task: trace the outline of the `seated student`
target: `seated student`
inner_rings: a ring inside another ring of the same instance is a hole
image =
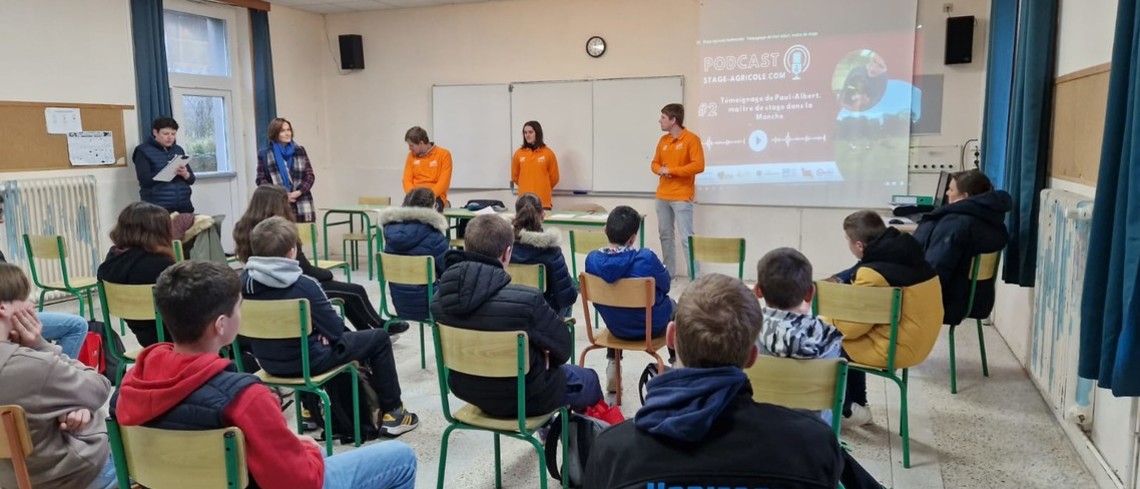
[[[237,373],[233,364],[216,352],[232,343],[240,327],[241,282],[235,272],[221,263],[186,260],[162,273],[155,290],[156,305],[172,334],[173,344],[163,343],[149,347],[140,354],[134,367],[126,373],[121,388],[111,403],[113,414],[121,425],[178,430],[208,430],[233,426],[241,429],[245,438],[246,458],[252,487],[401,489],[414,487],[416,460],[412,449],[402,442],[393,441],[365,446],[323,459],[321,447],[310,436],[293,434],[281,412],[278,398],[252,374]]]
[[[111,392],[110,381],[95,371],[61,354],[60,348],[47,342],[42,336],[34,305],[29,299],[31,285],[27,277],[16,265],[0,262],[0,386],[0,405],[16,404],[24,409],[33,447],[27,461],[33,487],[45,489],[111,488],[116,486],[115,468],[111,459],[104,414],[101,410]],[[3,458],[0,462],[0,487],[17,488],[15,474],[11,461]]]
[[[386,209],[380,213],[379,222],[383,229],[384,253],[409,256],[433,256],[437,277],[442,271],[442,257],[449,247],[447,219],[436,208],[436,196],[429,187],[417,187],[406,195],[402,207],[395,207]],[[391,299],[400,318],[415,320],[427,320],[429,306],[426,295],[426,285],[412,285],[390,284]],[[438,292],[438,283],[434,288]]]
[[[1010,237],[1003,219],[1012,207],[1012,198],[1006,191],[994,189],[988,177],[977,169],[952,174],[946,196],[948,204],[939,207],[922,218],[913,236],[924,248],[926,259],[938,273],[942,288],[944,311],[943,324],[959,325],[966,317],[986,318],[994,306],[994,280],[979,281],[972,311],[965,310],[969,301],[970,273],[974,255],[1001,251]]]
[[[38,312],[36,315],[42,326],[42,335],[44,339],[57,343],[65,355],[72,359],[77,359],[89,330],[88,321],[83,317],[73,314],[49,312]],[[0,263],[6,262],[4,255],[0,251]]]
[[[164,270],[175,263],[173,252],[171,219],[169,213],[161,207],[144,202],[133,202],[121,211],[116,224],[109,235],[114,245],[98,268],[97,278],[102,281],[132,285],[154,284]],[[155,320],[127,320],[127,324],[141,346],[146,347],[158,342],[157,324]],[[164,325],[163,337],[168,341],[170,336]]]
[[[652,336],[658,337],[664,334],[667,326],[673,315],[674,303],[669,296],[671,275],[651,249],[634,249],[633,244],[640,229],[641,215],[634,209],[627,206],[617,206],[610,212],[604,229],[611,246],[589,252],[585,262],[585,272],[602,278],[608,283],[614,283],[621,279],[651,277],[655,279],[655,301],[652,311]],[[612,335],[622,340],[643,340],[645,335],[644,311],[637,309],[596,305],[596,309]],[[616,378],[614,374],[614,353],[611,349],[606,355],[610,360],[607,366],[607,392],[616,392]],[[674,360],[670,349],[670,363]]]
[[[569,316],[578,294],[575,284],[568,270],[561,246],[561,232],[555,228],[543,229],[543,220],[545,215],[540,198],[535,193],[524,193],[516,200],[516,213],[513,222],[515,241],[510,263],[533,265],[538,264],[544,265],[547,288],[543,294],[549,305],[564,316]]]
[[[387,436],[398,436],[419,426],[418,416],[406,410],[401,399],[401,391],[389,335],[381,328],[347,333],[343,321],[333,308],[316,280],[303,274],[296,259],[298,238],[295,223],[275,215],[256,225],[249,236],[251,254],[242,273],[242,293],[245,300],[273,300],[305,298],[309,300],[313,331],[309,339],[310,375],[320,374],[351,361],[358,361],[363,367],[371,370],[368,380],[378,396],[383,415],[380,433]],[[270,340],[251,339],[252,350],[262,369],[273,375],[291,377],[302,376],[301,354],[294,339]]]
[[[909,368],[920,363],[928,356],[934,345],[941,328],[943,312],[941,286],[934,270],[924,259],[921,246],[912,236],[887,227],[875,211],[863,210],[849,215],[843,223],[849,249],[858,260],[852,282],[855,286],[902,287],[902,307],[898,330],[895,368]],[[835,321],[834,325],[844,334],[843,350],[846,357],[858,363],[874,366],[885,366],[888,358],[890,324],[869,324]],[[872,422],[871,413],[867,407],[865,373],[852,369],[848,375],[847,391],[843,415],[851,421],[847,425],[864,425]]]
[[[481,215],[470,221],[466,229],[464,251],[450,250],[444,257],[445,269],[440,281],[440,288],[431,305],[432,313],[437,322],[459,328],[486,331],[527,331],[530,343],[530,369],[526,376],[526,416],[546,414],[562,405],[581,410],[600,402],[602,395],[596,373],[591,370],[568,363],[572,338],[562,318],[547,304],[539,291],[530,287],[510,284],[510,278],[504,268],[510,260],[514,238],[510,224],[499,216]],[[513,417],[517,415],[516,379],[479,377],[451,371],[448,382],[456,396],[495,417]]]
[[[848,488],[879,486],[842,450],[833,432],[814,415],[780,406],[753,402],[751,384],[742,369],[751,366],[756,359],[758,334],[761,328],[761,310],[753,294],[737,279],[719,274],[706,274],[688,286],[679,301],[675,321],[668,324],[667,340],[677,351],[680,367],[649,380],[645,402],[632,420],[606,429],[597,437],[585,467],[584,489],[619,489],[679,487],[741,487],[834,488],[841,479]]]
[[[306,257],[302,247],[297,248],[297,260],[300,264],[303,274],[317,280],[328,297],[339,299],[344,302],[346,317],[357,330],[383,328],[384,321],[372,304],[364,287],[360,285],[335,280],[332,272],[312,265]],[[257,224],[270,217],[277,216],[295,222],[292,205],[289,201],[288,193],[283,187],[267,184],[260,186],[255,190],[245,213],[235,225],[233,232],[236,255],[239,261],[247,262],[251,254],[249,237],[252,230]],[[398,334],[407,331],[409,325],[403,321],[389,325],[389,333]]]

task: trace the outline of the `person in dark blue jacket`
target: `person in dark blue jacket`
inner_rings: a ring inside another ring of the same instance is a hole
[[[154,177],[176,156],[185,155],[185,150],[175,143],[179,125],[172,117],[159,117],[152,122],[153,138],[138,145],[133,152],[132,157],[140,187],[140,200],[160,206],[171,212],[194,213],[194,207],[191,200],[192,191],[191,186],[197,179],[188,165],[180,168],[170,182],[155,181]]]
[[[433,256],[437,278],[442,273],[444,253],[448,250],[449,242],[447,235],[447,220],[436,208],[436,197],[432,190],[426,187],[418,187],[406,194],[402,207],[387,208],[379,215],[379,222],[383,231],[385,253],[408,256]],[[426,294],[426,285],[411,285],[389,284],[392,299],[398,318],[419,321],[426,320],[429,316],[429,305]],[[438,282],[435,288],[438,292]]]
[[[379,432],[387,436],[397,436],[417,428],[420,420],[404,407],[389,334],[381,328],[347,332],[344,322],[331,305],[317,280],[303,274],[296,259],[298,238],[296,224],[283,217],[273,216],[257,224],[250,233],[251,255],[246,263],[242,275],[242,293],[245,300],[260,300],[307,299],[310,304],[312,332],[308,339],[310,375],[317,375],[349,362],[357,361],[372,373],[367,378],[377,394],[383,417]],[[252,339],[251,343],[253,354],[266,372],[277,376],[296,377],[302,375],[302,358],[296,339]]]
[[[1005,215],[1012,207],[1012,198],[1006,191],[994,189],[988,177],[976,169],[953,174],[946,195],[948,204],[937,208],[922,218],[913,236],[923,245],[926,259],[938,273],[941,283],[944,308],[943,324],[957,325],[967,318],[987,318],[994,305],[994,280],[978,281],[972,312],[966,310],[969,301],[970,271],[973,259],[976,255],[1001,251],[1008,242],[1009,234],[1004,222]]]
[[[516,214],[512,223],[515,234],[515,241],[510,263],[530,265],[541,264],[545,269],[546,288],[544,292],[544,297],[550,306],[564,316],[569,316],[577,297],[577,289],[567,267],[561,246],[561,232],[555,228],[544,229],[542,223],[545,215],[540,198],[535,193],[525,193],[516,200]]]
[[[633,244],[640,229],[641,216],[633,207],[619,206],[611,210],[604,229],[611,246],[589,252],[585,262],[585,272],[600,277],[608,283],[614,283],[621,279],[651,277],[655,280],[655,301],[652,309],[651,330],[653,338],[663,336],[667,326],[673,315],[674,302],[669,296],[671,276],[669,272],[652,250],[634,248]],[[641,309],[594,305],[608,329],[617,338],[625,340],[643,340],[645,336],[645,314]],[[616,392],[615,351],[607,350],[607,392]],[[670,348],[670,362],[674,361],[674,352]]]

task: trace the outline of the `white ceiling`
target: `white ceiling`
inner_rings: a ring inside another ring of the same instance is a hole
[[[491,1],[492,0],[266,0],[271,4],[278,5],[321,14],[331,14],[355,12],[384,9],[420,7]]]

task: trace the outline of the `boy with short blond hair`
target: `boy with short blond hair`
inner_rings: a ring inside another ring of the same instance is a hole
[[[37,318],[35,305],[28,300],[32,285],[21,269],[14,264],[0,263],[0,386],[0,405],[14,404],[24,408],[29,432],[34,448],[26,460],[33,487],[46,489],[109,488],[116,485],[115,468],[112,462],[102,407],[112,391],[110,382],[96,371],[64,355],[59,346],[48,343],[42,336],[42,326]],[[0,487],[18,487],[11,461],[3,458],[0,462]]]

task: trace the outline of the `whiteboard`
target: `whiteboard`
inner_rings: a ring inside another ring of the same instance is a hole
[[[433,85],[433,114],[434,142],[452,152],[453,168],[451,188],[490,189],[508,189],[510,180],[511,136],[512,131],[510,86],[506,84],[487,85]]]
[[[621,192],[655,192],[660,178],[651,172],[651,164],[657,143],[663,134],[658,123],[662,107],[670,103],[683,103],[683,78],[679,76],[650,78],[634,78],[599,80],[593,81],[593,106],[594,176],[592,189],[596,191]]]
[[[510,105],[511,117],[511,148],[519,148],[522,144],[522,125],[531,120],[539,121],[543,129],[545,143],[555,154],[558,162],[560,179],[556,189],[585,191],[592,190],[594,146],[592,124],[592,81],[576,81],[516,83],[511,85]]]

